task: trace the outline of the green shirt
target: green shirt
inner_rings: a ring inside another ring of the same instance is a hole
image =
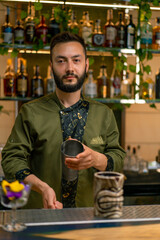
[[[10,179],[15,177],[15,174],[22,169],[29,169],[39,178],[51,186],[55,190],[56,194],[57,200],[61,201],[61,186],[62,168],[60,147],[63,140],[59,112],[63,107],[60,103],[55,93],[37,99],[22,105],[21,109],[16,119],[14,127],[2,152],[2,165],[6,178]],[[89,147],[98,152],[111,156],[114,162],[114,171],[122,171],[125,152],[119,145],[119,134],[115,118],[112,110],[105,105],[95,101],[88,99],[89,103],[89,110],[83,137],[82,142]],[[93,182],[94,172],[98,170],[92,167],[91,168],[79,171],[76,201],[76,207],[89,207],[93,206]],[[30,197],[26,208],[41,208],[43,207],[41,194],[31,191]]]

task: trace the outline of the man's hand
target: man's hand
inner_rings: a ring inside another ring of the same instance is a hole
[[[42,196],[43,203],[43,207],[47,209],[62,209],[63,207],[62,203],[56,200],[56,195],[54,190],[46,183],[42,181],[33,174],[31,174],[25,178],[24,181],[26,183],[30,183],[32,186],[32,190],[33,190],[41,194]]]
[[[45,209],[62,209],[63,207],[62,203],[58,202],[56,199],[56,195],[54,191],[51,187],[47,186],[42,193],[43,205]]]
[[[105,155],[95,151],[88,147],[83,144],[84,148],[84,151],[76,156],[75,158],[70,158],[66,157],[65,159],[65,163],[67,167],[72,169],[79,170],[86,169],[91,167],[95,167],[97,169],[101,171],[104,171],[106,169],[107,165],[107,157]]]

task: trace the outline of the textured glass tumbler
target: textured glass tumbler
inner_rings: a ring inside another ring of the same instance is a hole
[[[65,163],[65,158],[68,157],[72,158],[76,157],[79,153],[83,152],[84,150],[82,143],[76,140],[67,140],[63,142],[61,146],[62,160],[62,176],[65,180],[70,181],[74,181],[78,176],[78,170],[71,169],[66,166]]]
[[[108,218],[118,218],[122,216],[123,204],[123,193],[124,175],[120,173],[116,172],[96,172],[94,175],[94,215],[97,216]]]

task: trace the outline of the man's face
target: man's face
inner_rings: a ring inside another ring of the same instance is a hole
[[[83,48],[79,42],[69,42],[67,43],[60,43],[55,46],[52,50],[52,63],[51,63],[55,81],[57,88],[65,92],[74,92],[80,89],[81,89],[82,86],[86,76],[86,72],[88,71],[88,60],[85,59],[85,56]]]

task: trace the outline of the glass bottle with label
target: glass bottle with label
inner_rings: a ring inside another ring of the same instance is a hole
[[[157,17],[156,20],[156,24],[153,28],[153,41],[152,48],[155,49],[160,49],[160,17]]]
[[[34,15],[35,17],[34,12],[34,6],[32,6],[31,2],[29,2],[28,9],[28,15],[26,19],[25,20],[25,39],[26,43],[30,44],[33,43],[35,35],[35,28]]]
[[[113,11],[112,9],[108,9],[107,14],[107,21],[104,27],[105,29],[105,46],[111,48],[115,47],[116,46],[116,42],[117,30],[113,22],[112,23],[113,17]]]
[[[121,95],[123,98],[123,96],[128,98],[132,98],[132,82],[129,77],[129,73],[127,71],[126,76],[123,76],[124,79],[122,80],[121,85]]]
[[[115,70],[116,65],[115,62],[115,58],[113,58],[113,67],[112,72],[110,77],[109,86],[109,90],[108,88],[109,92],[109,96],[110,98],[114,98],[114,88],[113,84],[114,80]]]
[[[23,97],[23,98],[28,96],[28,74],[26,72],[26,60],[22,58],[17,59],[19,60],[19,70],[17,74],[16,81],[16,95],[19,97]]]
[[[24,28],[22,24],[22,21],[19,19],[17,19],[16,26],[14,28],[14,43],[17,44],[24,44]]]
[[[93,98],[97,97],[97,84],[95,80],[93,78],[93,70],[91,69],[89,69],[88,73],[88,77],[86,82],[84,86],[84,95],[88,97]]]
[[[126,27],[126,47],[130,49],[134,49],[135,45],[135,34],[136,28],[132,20],[132,15],[130,15],[130,19],[129,23]]]
[[[97,88],[98,98],[107,98],[108,94],[108,90],[107,77],[107,73],[106,69],[107,71],[106,65],[102,65],[100,68],[100,73],[98,77],[97,78]]]
[[[82,26],[84,22],[85,18],[85,15],[86,11],[83,11],[82,17],[83,18],[79,20],[79,35],[82,36]]]
[[[143,82],[142,93],[142,98],[147,99],[153,99],[154,97],[154,82],[151,77],[151,73],[150,72],[146,79],[144,83]]]
[[[125,25],[123,21],[123,13],[119,13],[119,20],[116,24],[117,32],[117,42],[116,40],[117,44],[117,47],[122,48],[124,48],[126,45],[125,41],[126,31]]]
[[[9,17],[10,17],[10,10],[8,6],[7,7],[6,20],[2,27],[2,35],[3,43],[11,44],[13,41],[13,34],[14,30],[12,25],[11,25]]]
[[[54,16],[54,8],[52,8],[52,13],[51,17],[49,21],[48,29],[49,39],[48,39],[50,43],[51,38],[57,34],[60,33],[60,25],[56,20]]]
[[[114,80],[113,81],[114,93],[114,97],[120,97],[121,93],[121,75],[119,71],[120,70],[115,69]]]
[[[47,78],[44,80],[46,80],[45,82],[46,88],[46,92],[45,90],[46,94],[49,94],[54,92],[56,87],[53,74],[51,68],[49,64],[47,71]]]
[[[71,15],[71,19],[68,24],[68,28],[71,33],[75,34],[79,34],[79,25],[76,19],[75,11],[72,11]]]
[[[103,46],[104,44],[104,35],[101,30],[101,20],[99,19],[98,18],[95,22],[95,26],[94,31],[92,37],[92,42],[93,46]]]
[[[40,97],[44,95],[44,85],[42,77],[40,76],[40,72],[39,65],[35,65],[37,66],[34,66],[34,75],[32,79],[31,80],[31,96],[37,98],[35,97]]]
[[[155,86],[155,97],[156,99],[160,99],[160,69],[159,67],[159,72],[156,73]]]
[[[141,29],[141,47],[144,48],[151,48],[152,46],[152,26],[150,22],[146,19],[142,22]]]
[[[81,27],[81,31],[82,37],[83,38],[86,45],[91,45],[92,41],[92,35],[91,37],[92,33],[92,25],[90,24],[89,17],[89,13],[90,12],[86,11],[84,17],[85,15],[85,18]]]
[[[42,14],[41,17],[40,23],[36,28],[36,35],[37,39],[42,39],[43,43],[46,44],[47,42],[48,27],[45,23],[45,18]]]
[[[15,74],[13,68],[12,59],[8,59],[7,62],[7,68],[4,75],[4,94],[5,96],[14,97],[15,95]]]

